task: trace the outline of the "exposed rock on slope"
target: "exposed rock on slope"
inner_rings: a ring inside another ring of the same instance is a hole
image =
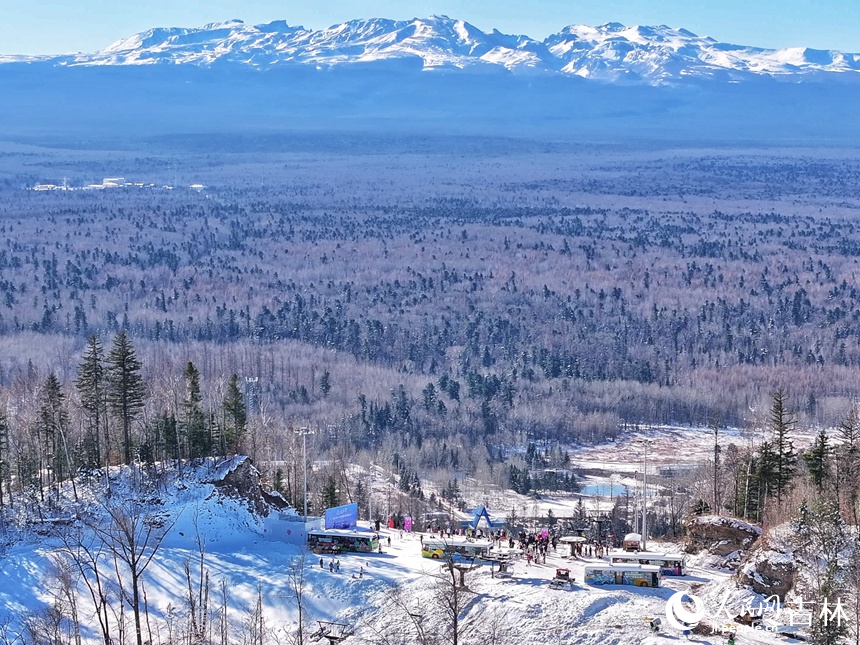
[[[264,517],[268,515],[271,508],[285,508],[289,505],[279,494],[266,491],[261,484],[260,473],[253,465],[247,456],[237,456],[219,464],[216,476],[211,483],[224,494],[247,501],[250,510],[260,516]]]
[[[763,540],[740,567],[737,577],[739,583],[751,587],[753,591],[767,597],[775,594],[783,601],[786,595],[794,586],[797,573],[796,563],[792,555],[782,552],[767,540]]]
[[[762,531],[760,527],[735,518],[710,515],[692,516],[685,519],[684,524],[687,531],[687,536],[684,548],[687,553],[699,553],[704,550],[713,555],[725,558],[725,566],[736,566],[741,560],[743,556],[756,542],[760,538]]]

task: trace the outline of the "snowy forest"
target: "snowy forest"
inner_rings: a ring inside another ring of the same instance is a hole
[[[689,515],[727,515],[769,530],[792,525],[798,561],[809,559],[797,583],[855,598],[860,572],[855,556],[860,498],[860,324],[858,161],[840,150],[588,149],[496,139],[367,141],[347,138],[256,147],[230,155],[214,140],[183,141],[184,152],[156,146],[139,153],[12,146],[0,158],[0,501],[6,545],[28,525],[63,536],[71,505],[105,496],[91,527],[121,554],[130,539],[144,541],[123,560],[132,584],[118,596],[132,615],[119,620],[93,586],[103,642],[145,642],[139,579],[173,520],[110,505],[111,490],[129,487],[139,499],[166,496],[186,468],[190,476],[245,454],[260,472],[263,489],[285,507],[302,507],[306,475],[310,512],[357,501],[361,520],[466,509],[501,497],[510,523],[527,526],[522,507],[547,496],[574,496],[599,467],[576,467],[578,452],[660,426],[693,428],[705,455],[690,467],[654,474],[659,494],[647,511],[653,537],[679,542]],[[213,621],[216,591],[205,579],[206,550],[198,538],[198,559],[180,577],[184,633],[159,636],[159,642],[230,642],[234,628]],[[119,174],[155,187],[33,192],[39,182],[81,185]],[[607,510],[614,536],[636,528],[629,493]],[[275,642],[263,631],[263,598],[242,617],[247,643]],[[60,578],[98,581],[74,540],[64,545],[78,571],[57,569]],[[57,620],[66,636],[45,637],[49,616],[40,614],[30,633],[31,642],[66,642],[72,622]],[[854,633],[817,623],[810,628],[815,643],[838,643]],[[291,594],[301,596],[300,572],[292,568]],[[568,526],[589,520],[581,501]],[[65,612],[73,605],[73,583],[66,582]],[[828,567],[820,568],[810,553],[828,553]]]

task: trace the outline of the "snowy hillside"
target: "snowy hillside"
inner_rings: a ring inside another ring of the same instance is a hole
[[[65,484],[39,522],[25,511],[36,502],[21,500],[6,517],[0,572],[0,624],[6,637],[25,631],[52,629],[70,642],[74,631],[72,616],[77,616],[83,643],[99,642],[103,618],[114,637],[134,635],[134,623],[129,603],[131,582],[122,555],[108,548],[112,527],[127,526],[131,517],[139,521],[137,549],[143,561],[153,558],[142,574],[141,595],[148,609],[142,627],[145,641],[164,642],[182,640],[195,630],[206,642],[295,643],[301,604],[306,643],[321,621],[334,621],[355,633],[344,642],[403,644],[449,642],[450,616],[446,609],[454,589],[438,562],[420,557],[422,535],[382,531],[382,553],[341,555],[336,572],[330,557],[320,558],[273,536],[272,525],[282,520],[276,510],[259,516],[254,469],[242,457],[216,465],[144,473],[130,469],[113,469],[110,495],[103,495],[104,479],[77,482],[77,493]],[[460,643],[543,644],[667,643],[682,640],[678,631],[667,627],[656,637],[649,632],[646,619],[665,615],[666,600],[679,590],[706,589],[715,597],[733,586],[726,573],[695,568],[684,578],[665,579],[662,589],[616,586],[594,587],[583,584],[583,565],[600,559],[570,559],[562,546],[541,564],[514,560],[512,577],[494,577],[486,565],[466,574],[467,590],[458,590]],[[548,585],[557,567],[569,568],[576,584],[557,590]],[[98,567],[103,594],[92,596],[77,564],[81,562],[90,584]],[[748,630],[740,635],[738,643],[781,642]],[[711,637],[703,624],[696,641],[708,645],[725,641],[721,635]],[[127,598],[122,612],[119,597]],[[118,524],[115,509],[122,509]]]
[[[127,37],[96,53],[54,57],[54,64],[77,66],[174,64],[208,66],[218,63],[234,63],[261,69],[287,65],[304,65],[324,68],[348,64],[397,61],[406,66],[429,70],[436,69],[507,70],[517,73],[562,74],[611,82],[624,81],[657,85],[688,79],[714,79],[733,81],[763,76],[798,79],[860,72],[860,54],[802,48],[772,50],[724,43],[680,29],[663,26],[625,26],[615,22],[598,26],[572,25],[540,42],[527,36],[483,31],[468,23],[444,16],[398,21],[383,19],[354,20],[316,31],[278,21],[254,26],[235,20],[192,28],[157,28]],[[22,57],[7,57],[4,62],[20,62]]]

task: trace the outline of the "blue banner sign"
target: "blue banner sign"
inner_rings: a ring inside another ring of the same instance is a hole
[[[324,510],[324,529],[351,529],[356,527],[358,515],[358,503],[353,503]]]

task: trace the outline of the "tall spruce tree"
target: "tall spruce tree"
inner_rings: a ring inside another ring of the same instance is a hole
[[[758,455],[754,462],[755,474],[754,481],[747,487],[747,498],[745,502],[748,516],[758,521],[762,519],[767,498],[773,495],[773,490],[776,484],[777,476],[777,458],[776,453],[771,442],[765,440],[760,447]]]
[[[776,495],[778,505],[782,503],[782,499],[788,488],[795,473],[797,462],[797,454],[793,447],[793,443],[789,434],[793,428],[795,422],[794,415],[787,409],[787,398],[783,390],[779,389],[773,393],[770,420],[772,435],[772,445],[775,462],[774,466],[775,476],[771,493]]]
[[[207,429],[206,419],[203,411],[200,384],[200,374],[194,363],[189,361],[183,372],[186,390],[183,405],[183,424],[189,446],[189,453],[191,458],[196,458],[208,456],[211,446],[210,438]]]
[[[220,448],[224,454],[238,452],[244,439],[247,427],[247,412],[244,397],[239,386],[239,377],[234,373],[229,380],[223,403],[224,430],[222,434],[223,444]]]
[[[49,476],[49,484],[56,485],[72,472],[71,463],[66,437],[69,424],[69,416],[64,404],[65,398],[56,375],[52,371],[46,379],[42,391],[39,408],[39,427],[44,459],[43,465]],[[58,495],[59,489],[55,488]]]
[[[810,449],[802,455],[803,460],[806,465],[809,472],[810,478],[818,493],[823,494],[825,485],[829,479],[830,457],[832,450],[826,432],[821,429]]]
[[[336,480],[333,476],[329,475],[326,478],[321,491],[321,504],[323,509],[333,508],[339,505],[339,493]]]
[[[132,446],[131,427],[143,407],[146,394],[146,386],[141,374],[141,365],[133,346],[125,331],[120,331],[114,339],[106,361],[106,392],[109,408],[117,417],[122,429],[124,462],[128,464],[132,462]]]
[[[107,421],[107,408],[104,353],[100,339],[94,334],[88,340],[82,361],[78,367],[78,375],[76,384],[82,407],[86,414],[85,439],[85,450],[83,450],[83,457],[87,466],[98,466],[102,464],[103,451],[106,464],[110,448]],[[102,431],[104,431],[104,444],[101,443]]]

